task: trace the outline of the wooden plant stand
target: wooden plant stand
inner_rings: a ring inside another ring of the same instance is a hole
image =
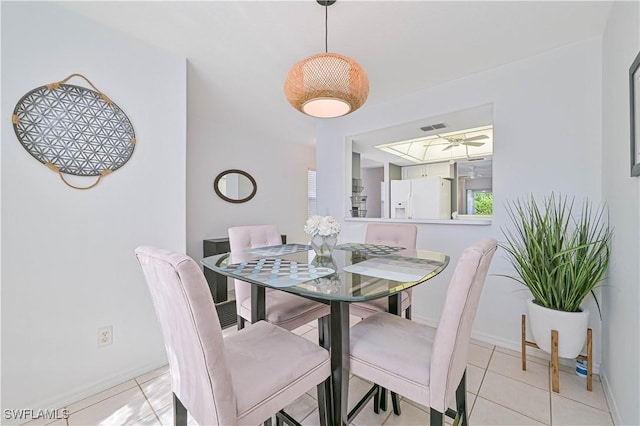
[[[552,379],[552,390],[557,393],[559,393],[559,373],[558,350],[558,330],[551,330],[551,346],[552,350],[551,357]],[[587,356],[579,355],[575,358],[587,361],[587,390],[592,392],[592,329],[588,328],[587,331]],[[536,343],[526,340],[526,315],[522,314],[522,333],[521,342],[522,370],[526,372],[526,347],[528,346],[540,349]]]

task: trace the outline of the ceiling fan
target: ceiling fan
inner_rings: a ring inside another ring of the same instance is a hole
[[[467,174],[466,178],[470,179],[474,179],[482,176],[481,174],[477,172],[476,167],[471,167],[470,171]],[[463,177],[465,177],[464,175]]]
[[[446,140],[449,144],[442,150],[448,150],[455,147],[462,145],[473,146],[482,146],[486,142],[477,142],[484,139],[488,139],[488,136],[484,135],[474,136],[469,138],[461,137],[440,137]]]

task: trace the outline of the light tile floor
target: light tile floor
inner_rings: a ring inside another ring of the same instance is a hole
[[[548,360],[528,356],[527,371],[521,371],[520,353],[475,340],[471,342],[467,378],[469,420],[471,425],[613,425],[599,376],[594,375],[593,392],[586,391],[586,379],[578,377],[570,368],[562,366],[560,373],[560,394],[550,391],[550,366]],[[51,424],[56,426],[121,425],[173,425],[172,403],[168,367],[164,366],[66,407],[70,415],[68,419],[50,423],[34,421],[26,424],[31,426]],[[395,416],[390,408],[378,415],[374,414],[371,401],[353,422],[354,426],[393,425],[404,426],[429,424],[428,408],[408,400],[401,399],[402,416]],[[315,387],[285,410],[304,425],[319,425]],[[353,375],[350,380],[349,399],[350,408],[369,389],[370,384]],[[293,331],[313,341],[317,341],[317,330],[314,322]],[[236,328],[225,329],[224,334],[234,333]],[[191,417],[188,424],[197,425]],[[358,318],[352,318],[352,323],[357,322]]]

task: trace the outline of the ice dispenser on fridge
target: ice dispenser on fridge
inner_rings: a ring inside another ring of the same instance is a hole
[[[395,201],[392,207],[393,210],[391,216],[393,218],[403,219],[407,218],[407,201]]]

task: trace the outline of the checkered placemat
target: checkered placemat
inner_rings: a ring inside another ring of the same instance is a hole
[[[265,256],[280,256],[284,255],[298,252],[311,250],[311,247],[309,245],[299,244],[283,244],[285,245],[280,245],[264,247],[250,249],[246,251],[248,253]]]
[[[335,247],[335,249],[347,251],[354,251],[359,252],[364,254],[381,255],[389,255],[405,249],[404,247],[398,247],[382,245],[378,245],[359,243],[344,243],[346,244],[341,244]]]
[[[330,268],[291,261],[279,258],[268,258],[227,265],[221,268],[221,269],[251,280],[260,282],[273,287],[287,287],[296,285],[300,283],[330,275],[336,272],[334,269]]]

